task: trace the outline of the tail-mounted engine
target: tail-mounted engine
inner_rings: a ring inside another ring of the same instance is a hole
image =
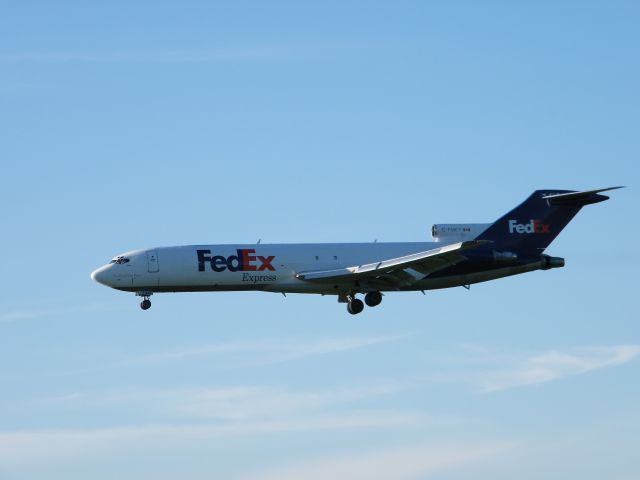
[[[558,257],[553,257],[546,255],[541,255],[541,269],[546,270],[554,268],[560,268],[565,266],[565,262],[564,258]]]
[[[508,265],[509,264],[515,264],[518,260],[518,254],[511,252],[505,252],[493,251],[493,261],[498,264]]]

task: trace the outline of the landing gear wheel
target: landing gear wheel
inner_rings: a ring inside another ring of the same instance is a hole
[[[359,313],[363,311],[364,307],[364,303],[360,299],[354,298],[347,305],[347,309],[350,314],[354,315]]]
[[[141,309],[144,310],[148,310],[151,306],[151,301],[148,299],[144,299],[140,304]]]
[[[379,292],[370,292],[365,295],[365,301],[366,305],[370,307],[374,307],[380,304],[382,300],[382,294]]]

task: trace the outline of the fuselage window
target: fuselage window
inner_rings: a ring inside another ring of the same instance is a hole
[[[108,263],[113,264],[122,264],[127,263],[131,260],[128,258],[122,257],[118,257],[114,259],[113,259]]]

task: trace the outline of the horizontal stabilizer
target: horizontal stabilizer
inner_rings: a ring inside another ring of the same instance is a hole
[[[625,188],[622,186],[606,188],[586,191],[552,194],[541,197],[547,200],[550,205],[559,206],[583,206],[604,201],[609,199],[609,197],[604,195],[599,195],[600,192],[608,191],[616,189]]]

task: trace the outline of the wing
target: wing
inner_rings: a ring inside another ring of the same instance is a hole
[[[302,280],[321,283],[365,282],[382,287],[400,287],[409,285],[423,278],[429,274],[460,262],[467,259],[461,253],[466,251],[492,242],[484,240],[476,240],[457,243],[401,257],[381,260],[377,262],[363,265],[331,270],[299,272],[295,276]]]

